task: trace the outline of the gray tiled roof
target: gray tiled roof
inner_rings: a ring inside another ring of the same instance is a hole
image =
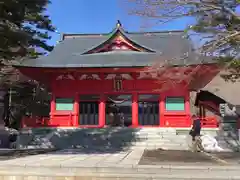
[[[57,44],[53,51],[47,56],[43,56],[33,60],[26,60],[21,64],[16,66],[35,67],[51,67],[55,68],[68,67],[129,67],[138,66],[140,67],[149,66],[160,61],[171,60],[171,64],[178,65],[185,65],[205,63],[209,63],[213,62],[211,58],[199,55],[194,52],[190,40],[183,38],[183,32],[175,31],[177,32],[164,32],[142,33],[127,33],[119,30],[132,41],[137,44],[151,50],[155,52],[116,51],[102,53],[90,54],[83,54],[86,52],[100,45],[106,41],[110,38],[109,34],[107,35],[97,35],[93,36],[89,35],[80,35],[74,38],[68,38]],[[116,29],[112,34],[116,33]],[[184,56],[184,59],[180,58]]]
[[[220,97],[226,101],[227,102],[234,105],[240,105],[240,95],[239,97],[240,91],[239,92],[240,86],[240,81],[234,82],[229,81],[225,81],[221,76],[221,74],[224,74],[229,72],[222,71],[214,78],[213,79],[210,83],[206,85],[203,89],[204,90],[208,91]]]

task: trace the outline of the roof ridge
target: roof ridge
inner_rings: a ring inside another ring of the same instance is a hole
[[[93,36],[99,37],[103,36],[107,36],[111,34],[114,31],[112,31],[108,33],[63,33],[62,36],[63,36],[62,38],[64,41],[65,37],[66,36],[76,36],[80,37]],[[168,31],[145,31],[139,32],[135,31],[135,32],[124,31],[125,34],[130,34],[128,35],[137,34],[159,34],[174,33],[182,33],[185,31],[181,30],[170,30]]]
[[[138,31],[134,32],[131,32],[125,31],[125,33],[130,34],[144,34],[151,33],[149,34],[154,33],[163,33],[161,34],[168,33],[176,33],[185,32],[182,30],[167,30],[165,31],[144,31],[140,32],[142,31],[136,32]]]

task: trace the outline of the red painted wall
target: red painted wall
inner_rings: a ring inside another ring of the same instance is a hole
[[[160,94],[160,99],[159,103],[160,109],[160,127],[189,127],[191,126],[189,94],[188,88],[194,89],[199,88],[206,85],[214,76],[215,71],[210,77],[208,73],[201,74],[201,79],[192,79],[192,75],[189,75],[190,83],[186,85],[186,83],[181,85],[175,86],[177,85],[172,86],[171,81],[163,77],[160,81],[167,82],[167,86],[170,86],[164,92],[160,90],[166,87],[166,83],[163,85],[155,80],[151,79],[147,80],[137,80],[136,77],[139,72],[144,72],[144,68],[78,68],[67,69],[35,68],[20,68],[20,72],[49,86],[53,94],[51,104],[50,121],[49,119],[46,126],[79,126],[78,121],[79,123],[79,94],[97,94],[101,95],[101,99],[99,101],[99,112],[105,111],[104,94],[113,94],[117,93],[122,94],[132,94],[133,100],[132,106],[133,126],[138,128],[138,104],[137,102],[138,94],[151,94],[156,93]],[[118,92],[114,91],[113,80],[77,80],[82,73],[99,73],[99,76],[103,79],[105,73],[131,73],[131,74],[135,80],[123,80],[122,83],[123,89]],[[185,112],[167,112],[165,109],[165,100],[167,96],[178,97],[180,96],[185,98]],[[75,101],[73,111],[56,111],[55,100],[56,97],[74,97]],[[76,80],[55,80],[61,74],[65,74],[70,73]],[[105,117],[105,113],[99,114],[100,122],[99,127],[104,126]],[[197,70],[202,73],[202,69],[207,67],[203,66]],[[209,67],[216,69],[215,65],[206,65]]]
[[[103,81],[99,80],[83,80],[79,81],[69,80],[61,80],[54,83],[52,87],[53,97],[51,104],[51,126],[79,126],[78,122],[78,118],[79,100],[78,98],[80,94],[102,94],[102,99],[99,100],[99,112],[103,109],[105,109],[104,98],[104,94],[132,94],[133,100],[132,108],[133,116],[133,126],[138,128],[138,123],[137,119],[138,113],[137,114],[138,108],[138,94],[160,94],[160,99],[159,103],[160,111],[160,127],[190,127],[191,125],[190,115],[189,92],[181,86],[176,87],[172,90],[165,92],[160,92],[156,91],[161,89],[161,85],[154,80],[123,80],[123,90],[117,92],[113,90],[113,80],[107,80]],[[167,112],[165,109],[165,99],[170,96],[175,97],[185,97],[185,112]],[[74,111],[55,111],[55,97],[75,97]],[[99,114],[101,128],[104,124],[105,118],[105,114]]]
[[[174,89],[161,94],[161,108],[160,106],[161,112],[161,118],[163,119],[163,123],[162,126],[167,127],[190,127],[192,123],[191,122],[190,102],[189,99],[189,91],[185,89],[181,89],[181,87],[177,88],[174,88]],[[168,97],[172,97],[177,97],[182,96],[180,97],[185,97],[185,111],[175,112],[177,111],[171,112],[166,111],[165,106],[165,99]]]

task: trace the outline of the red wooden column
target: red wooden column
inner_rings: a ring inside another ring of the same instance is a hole
[[[137,93],[134,93],[132,96],[132,127],[138,127],[138,97]]]
[[[165,101],[165,95],[164,94],[160,94],[159,105],[159,117],[160,123],[159,123],[161,127],[164,127],[165,125],[165,119],[164,115],[165,109],[165,104],[164,99]]]
[[[191,127],[192,124],[191,119],[191,111],[190,107],[191,109],[190,105],[191,107],[190,102],[190,93],[188,90],[185,94],[185,111],[187,115],[186,123],[186,127]]]
[[[74,116],[72,124],[72,126],[79,126],[79,116],[80,118],[79,113],[80,113],[79,110],[79,96],[80,95],[76,94],[74,100]]]
[[[104,94],[101,94],[100,98],[99,109],[99,127],[104,127],[105,125],[105,105],[106,107],[105,102],[105,98]]]
[[[52,94],[50,105],[50,120],[49,125],[52,125],[55,111],[56,107],[55,98],[54,94]]]

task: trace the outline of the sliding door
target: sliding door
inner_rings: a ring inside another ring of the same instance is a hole
[[[99,95],[80,95],[79,110],[79,125],[98,125],[99,123]]]
[[[138,96],[138,124],[144,126],[157,126],[160,124],[159,113],[159,95],[142,94]]]

